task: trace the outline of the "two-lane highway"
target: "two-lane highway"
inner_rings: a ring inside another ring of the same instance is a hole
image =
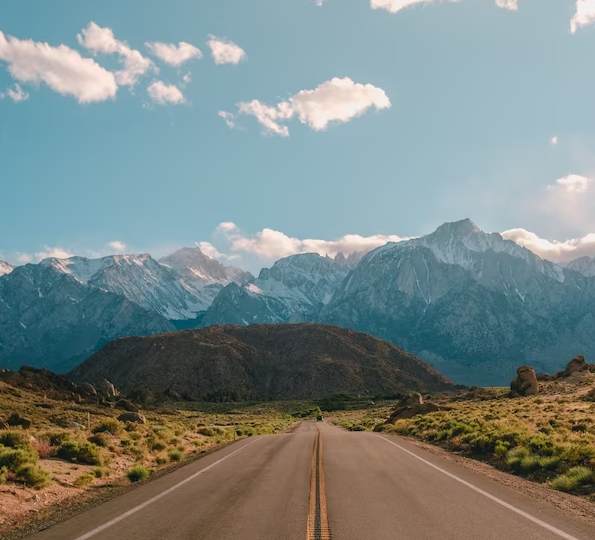
[[[523,496],[466,468],[423,451],[400,438],[363,432],[350,433],[325,423],[307,422],[291,433],[244,440],[31,537],[32,540],[232,540],[326,540],[397,540],[423,539],[440,540],[500,540],[504,538],[530,540],[594,540],[595,527],[577,520],[546,504]]]

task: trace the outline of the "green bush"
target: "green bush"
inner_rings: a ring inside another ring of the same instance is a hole
[[[205,427],[200,427],[197,429],[197,433],[203,435],[203,436],[212,437],[216,435],[216,433],[214,429],[210,427],[204,426]]]
[[[168,452],[168,456],[171,461],[180,461],[182,460],[184,456],[184,452],[179,450],[180,449],[173,449]]]
[[[129,435],[132,440],[137,441],[141,439],[142,438],[142,434],[137,432],[132,431]]]
[[[93,469],[93,473],[96,478],[98,478],[109,477],[111,473],[110,469],[106,467],[97,467]]]
[[[88,438],[89,442],[96,445],[100,447],[109,447],[112,443],[112,438],[103,432],[98,432]]]
[[[19,478],[23,480],[25,484],[36,489],[41,489],[50,485],[50,474],[38,466],[33,464],[26,464],[19,469],[16,473]]]
[[[153,451],[157,452],[165,450],[167,448],[166,444],[162,442],[157,440],[150,443],[149,444],[150,449]]]
[[[168,458],[164,456],[158,456],[155,458],[155,462],[159,465],[162,465],[166,463],[168,463]]]
[[[86,473],[78,477],[74,482],[74,486],[79,487],[81,487],[92,484],[95,480],[96,476],[94,474]]]
[[[26,465],[32,465],[37,463],[39,456],[32,448],[21,447],[17,448],[12,448],[0,447],[0,468],[5,468],[9,471],[16,473],[19,469]]]
[[[47,434],[47,438],[52,446],[58,447],[65,443],[66,441],[70,439],[70,432],[53,432]]]
[[[0,467],[0,485],[4,484],[6,482],[8,469],[5,467]]]
[[[9,431],[7,432],[0,433],[0,444],[9,447],[27,446],[29,443],[29,437],[26,433],[17,431]]]
[[[123,427],[122,423],[114,419],[108,419],[94,426],[92,430],[93,433],[97,433],[101,432],[108,431],[113,435],[120,433]]]
[[[65,442],[60,448],[57,453],[58,457],[67,461],[75,463],[79,463],[93,465],[104,465],[104,458],[101,453],[100,448],[94,444],[89,442],[78,443],[74,442]]]
[[[128,471],[127,476],[130,482],[135,482],[145,480],[149,477],[152,471],[144,466],[138,465]]]
[[[583,485],[588,484],[594,481],[594,471],[586,467],[579,467],[570,468],[568,472],[557,477],[552,482],[552,487],[557,490],[567,492],[573,492]]]

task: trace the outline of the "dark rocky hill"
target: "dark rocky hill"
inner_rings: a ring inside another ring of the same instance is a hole
[[[190,330],[153,336],[122,338],[111,342],[70,373],[73,381],[94,383],[107,378],[123,392],[141,399],[157,398],[167,395],[197,400],[224,400],[317,398],[341,393],[364,396],[386,395],[406,391],[430,392],[447,390],[456,387],[453,383],[416,357],[389,343],[360,332],[333,326],[306,324],[282,324],[278,325],[230,326],[216,326],[199,330]]]

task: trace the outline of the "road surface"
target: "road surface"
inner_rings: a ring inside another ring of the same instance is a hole
[[[252,438],[241,441],[29,538],[33,540],[275,540],[500,540],[594,540],[595,527],[581,522],[546,504],[523,496],[462,466],[426,452],[397,437],[363,432],[347,432],[326,423],[306,422],[292,433]]]

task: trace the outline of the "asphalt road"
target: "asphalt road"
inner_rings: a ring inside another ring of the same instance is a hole
[[[326,540],[397,540],[517,540],[594,540],[595,527],[585,524],[542,502],[527,498],[462,466],[425,452],[397,437],[361,432],[350,433],[327,424],[307,422],[292,433],[243,440],[54,527],[30,537],[34,540],[177,540]]]

